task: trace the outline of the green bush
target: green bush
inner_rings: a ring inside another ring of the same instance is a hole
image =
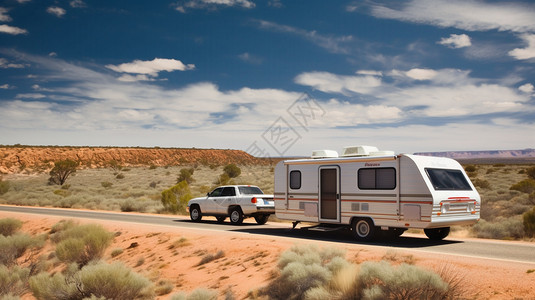
[[[529,211],[525,212],[523,215],[523,225],[524,231],[527,236],[534,237],[535,235],[535,207]]]
[[[0,265],[0,295],[8,295],[8,294],[20,296],[26,292],[27,288],[27,284],[29,277],[31,271],[27,268],[21,268],[17,266],[10,269],[4,265]]]
[[[68,263],[76,263],[80,266],[84,266],[93,260],[101,258],[105,250],[111,243],[113,236],[110,232],[106,231],[102,226],[95,224],[89,224],[74,226],[61,232],[58,238],[59,241],[56,247],[56,256],[62,261]]]
[[[187,181],[182,181],[174,186],[168,189],[163,191],[161,197],[161,201],[165,209],[170,212],[175,213],[185,213],[186,211],[187,203],[192,197],[189,186]]]
[[[234,164],[229,164],[225,166],[223,170],[229,177],[229,178],[233,178],[238,177],[241,173],[241,169],[237,166]]]
[[[49,176],[50,174],[49,183],[52,184],[63,185],[71,174],[75,173],[78,163],[72,160],[65,160],[61,161],[54,162],[54,168],[50,171]]]
[[[2,195],[8,192],[10,188],[10,183],[7,181],[2,181],[0,178],[0,195]]]
[[[180,181],[185,181],[189,184],[193,182],[194,181],[193,176],[192,178],[194,172],[194,168],[182,168],[180,171],[180,173],[177,179],[177,183],[182,182]]]
[[[476,224],[472,227],[472,231],[478,238],[499,239],[508,239],[521,238],[524,236],[524,232],[521,218],[517,217],[512,218],[499,218],[494,222],[488,222],[482,219]]]
[[[18,233],[7,237],[0,235],[0,264],[4,265],[9,266],[16,264],[16,259],[20,257],[28,250],[41,248],[44,244],[44,240],[40,238],[34,238],[27,234],[22,233]]]
[[[510,187],[510,190],[514,190],[529,194],[535,192],[535,180],[533,179],[525,179],[515,184]]]
[[[12,218],[2,218],[4,219],[0,219],[0,234],[4,236],[10,236],[12,235],[19,230],[22,226],[22,221]]]
[[[379,262],[365,262],[360,267],[360,272],[358,281],[358,285],[361,289],[362,296],[366,299],[445,299],[448,292],[448,284],[436,273],[412,265],[402,264],[398,267],[394,267],[385,261]]]
[[[52,299],[63,300],[70,300],[81,299],[85,298],[80,293],[76,286],[75,282],[66,278],[63,274],[57,273],[52,276],[45,272],[42,272],[35,276],[32,276],[29,281],[29,285],[34,297],[39,300],[48,300]]]

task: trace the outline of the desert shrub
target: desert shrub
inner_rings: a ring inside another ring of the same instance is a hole
[[[198,266],[200,266],[202,265],[218,259],[224,257],[224,251],[220,250],[215,254],[207,254],[202,257],[200,262],[196,265]]]
[[[63,185],[71,174],[75,173],[78,163],[72,160],[64,160],[62,161],[58,161],[54,163],[54,168],[50,172],[49,184]]]
[[[74,282],[70,280],[67,280],[63,274],[57,273],[52,276],[45,272],[42,272],[35,276],[32,276],[29,281],[29,285],[34,297],[45,300],[54,299],[63,300],[80,299],[82,298]]]
[[[474,186],[479,187],[483,189],[488,189],[490,188],[490,184],[487,180],[476,178],[473,182]]]
[[[184,181],[188,182],[188,184],[192,183],[194,181],[193,176],[192,178],[194,172],[194,168],[182,168],[178,177],[177,178],[177,183]]]
[[[0,234],[4,236],[10,236],[12,235],[19,230],[22,226],[22,221],[12,218],[2,218],[4,219],[0,219]]]
[[[27,268],[21,268],[17,266],[11,269],[3,265],[0,265],[0,295],[8,295],[8,294],[21,296],[27,289],[27,284],[29,277],[31,271]]]
[[[526,170],[526,174],[527,174],[529,178],[535,180],[535,167],[531,167]]]
[[[101,226],[96,224],[88,224],[86,225],[77,225],[61,232],[59,241],[56,247],[56,255],[61,261],[69,263],[76,262],[79,266],[83,266],[93,260],[101,258],[105,250],[110,244],[113,238],[113,235]]]
[[[0,195],[2,195],[8,192],[10,188],[10,183],[7,181],[2,181],[0,178]]]
[[[503,239],[522,238],[524,234],[522,223],[522,219],[519,217],[515,217],[513,218],[497,218],[495,222],[488,222],[482,219],[476,224],[472,227],[472,231],[476,236],[480,238],[499,239]]]
[[[448,292],[448,284],[437,274],[431,271],[420,268],[416,266],[405,264],[395,267],[384,261],[379,262],[365,262],[360,267],[360,272],[358,282],[358,286],[360,286],[363,297],[367,299],[444,299]]]
[[[529,211],[525,212],[523,215],[523,226],[525,234],[531,237],[535,237],[535,207]]]
[[[70,195],[71,193],[69,191],[62,189],[58,189],[60,190],[55,190],[53,193],[56,195],[63,197],[66,197]]]
[[[152,181],[149,185],[149,187],[153,188],[157,188],[156,187],[158,183],[154,181]]]
[[[145,211],[146,206],[144,202],[145,201],[138,201],[130,199],[125,199],[127,200],[121,201],[119,205],[122,212],[132,212],[136,211],[137,212],[141,212]]]
[[[149,168],[149,170],[153,170],[157,169],[157,166],[155,165],[150,165]]]
[[[124,167],[117,161],[113,160],[109,162],[109,167],[113,170],[115,175],[122,171]]]
[[[237,166],[234,164],[229,164],[225,166],[223,170],[229,177],[229,178],[233,178],[238,177],[241,173],[241,169]]]
[[[106,299],[148,299],[152,298],[152,285],[149,280],[141,275],[136,273],[121,263],[116,262],[112,264],[100,263],[83,267],[79,273],[79,278],[82,288],[85,297],[93,295],[99,298],[103,297]]]
[[[467,173],[471,173],[476,172],[477,169],[475,165],[468,165],[464,167],[464,168]]]
[[[535,192],[535,180],[533,179],[525,179],[515,184],[510,187],[510,190],[514,190],[529,194]]]
[[[179,293],[172,295],[171,300],[216,300],[218,295],[217,291],[201,288],[195,290],[188,295],[184,293]]]
[[[170,212],[175,213],[185,213],[186,209],[187,203],[192,197],[189,186],[187,181],[182,181],[174,186],[162,192],[161,201],[165,209]]]
[[[125,175],[121,173],[120,173],[116,175],[116,179],[124,179],[125,177]]]
[[[219,185],[226,185],[231,183],[231,179],[228,174],[224,173],[219,176],[218,177],[214,183],[214,184]]]
[[[69,219],[71,220],[62,220],[57,223],[53,225],[49,233],[51,234],[50,238],[56,243],[60,241],[63,237],[63,233],[67,230],[79,225],[75,222],[76,221]]]
[[[6,237],[0,234],[0,264],[4,265],[9,266],[16,264],[16,259],[22,256],[27,250],[32,249],[37,249],[42,247],[44,243],[44,240],[40,238],[34,238],[27,234],[23,233],[19,233]]]
[[[161,281],[159,281],[157,285],[154,289],[155,294],[159,296],[165,295],[171,293],[174,287],[174,286],[171,282],[163,280]]]
[[[104,181],[106,182],[101,182],[101,186],[105,188],[111,188],[113,185],[114,184],[108,181]]]
[[[112,249],[111,256],[113,258],[123,253],[125,251],[121,248],[117,248],[113,250]]]

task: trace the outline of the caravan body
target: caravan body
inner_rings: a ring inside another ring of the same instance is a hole
[[[275,191],[274,195],[276,216],[281,219],[308,222],[346,225],[351,226],[357,239],[370,240],[378,230],[387,231],[397,235],[409,228],[422,228],[430,238],[441,239],[448,235],[450,226],[476,223],[480,217],[480,196],[461,166],[457,161],[447,158],[410,155],[396,155],[388,151],[375,151],[376,147],[348,147],[341,158],[329,152],[325,152],[332,155],[316,155],[317,158],[280,161],[275,168]]]

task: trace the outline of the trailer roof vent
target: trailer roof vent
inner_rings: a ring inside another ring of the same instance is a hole
[[[393,151],[374,151],[376,152],[372,152],[371,151],[370,156],[391,156],[395,155],[395,152]]]
[[[338,157],[338,153],[334,150],[313,150],[312,153],[311,158],[315,159],[326,158],[336,158]]]
[[[378,148],[373,146],[348,146],[350,147],[345,147],[343,151],[342,157],[352,157],[369,156],[374,152],[379,152]]]

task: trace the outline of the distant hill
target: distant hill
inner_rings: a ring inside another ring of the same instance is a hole
[[[535,158],[535,149],[526,149],[522,150],[499,150],[477,151],[458,151],[436,152],[426,152],[414,153],[417,155],[431,156],[446,157],[456,159],[479,159],[483,158],[487,159],[497,159],[520,158]]]
[[[79,147],[47,146],[17,146],[0,146],[0,174],[5,174],[25,172],[41,172],[49,170],[53,167],[55,161],[70,159],[78,162],[81,168],[96,168],[109,166],[112,161],[124,166],[170,166],[200,164],[207,165],[225,165],[231,163],[244,165],[269,163],[268,161],[254,157],[241,150],[211,149],[181,148],[133,148],[111,147]]]

